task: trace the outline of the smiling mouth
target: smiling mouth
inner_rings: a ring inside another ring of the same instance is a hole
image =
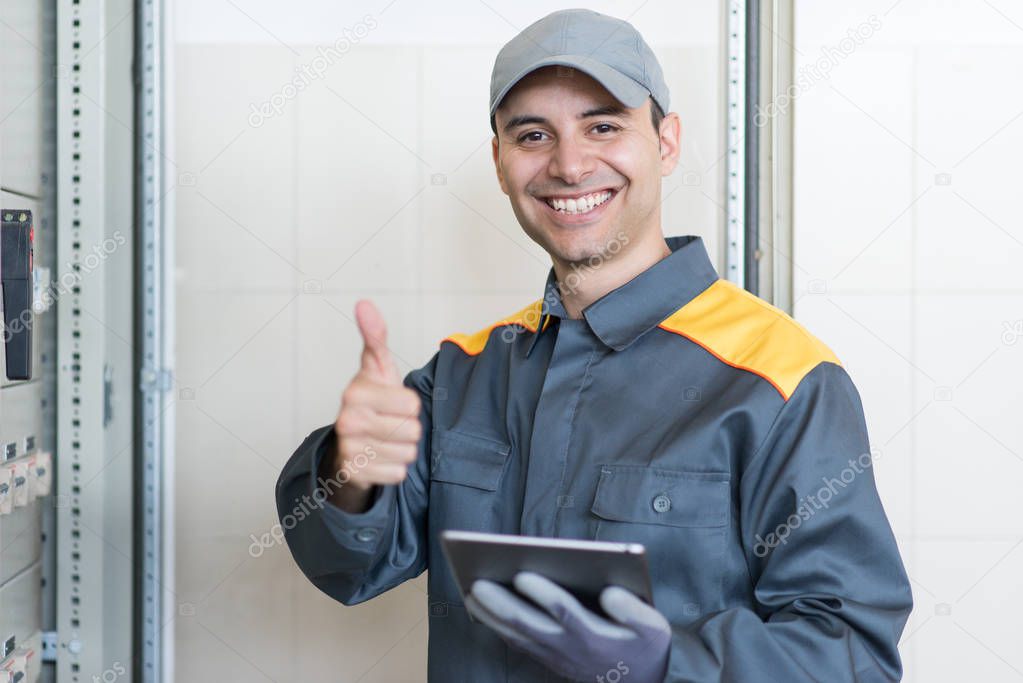
[[[554,196],[540,199],[558,213],[566,215],[581,215],[586,214],[609,201],[617,193],[613,190],[604,190],[590,193],[576,197],[562,197]]]

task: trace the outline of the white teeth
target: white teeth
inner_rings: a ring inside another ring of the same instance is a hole
[[[600,193],[590,194],[579,198],[561,199],[556,198],[545,200],[551,207],[560,212],[568,214],[576,214],[588,212],[606,201],[614,194],[608,190]]]

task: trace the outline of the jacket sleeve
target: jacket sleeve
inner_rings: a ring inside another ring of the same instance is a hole
[[[744,469],[739,483],[740,532],[754,593],[754,609],[734,608],[709,615],[686,627],[674,627],[667,681],[708,683],[722,681],[847,682],[870,683],[901,680],[902,668],[897,644],[912,607],[911,588],[890,526],[878,496],[871,468],[873,462],[859,395],[846,371],[836,363],[822,362],[805,376],[779,412],[763,442]]]
[[[334,479],[324,479],[318,476],[321,461],[334,445],[334,423],[315,430],[299,446],[285,465],[276,485],[276,500],[281,529],[296,563],[313,584],[325,593],[347,605],[360,603],[422,573],[427,567],[427,523],[433,380],[437,359],[436,353],[428,364],[407,374],[402,383],[419,391],[422,406],[420,417],[423,429],[417,458],[400,484],[375,487],[371,506],[363,513],[348,513],[325,499],[348,478],[343,473]]]

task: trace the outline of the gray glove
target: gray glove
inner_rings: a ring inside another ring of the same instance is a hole
[[[539,609],[499,584],[483,579],[474,582],[464,604],[471,615],[494,630],[511,645],[526,652],[552,670],[567,678],[599,683],[627,678],[630,683],[661,683],[666,675],[672,632],[669,624],[662,614],[627,590],[617,586],[608,586],[599,596],[600,606],[619,623],[608,620],[583,607],[573,595],[543,576],[530,572],[520,572],[513,579],[514,588],[543,608]]]

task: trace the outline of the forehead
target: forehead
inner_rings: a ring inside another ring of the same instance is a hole
[[[545,103],[570,101],[574,104],[589,106],[616,105],[628,109],[620,102],[596,80],[584,72],[566,66],[547,66],[533,71],[518,81],[503,99],[498,109],[507,113],[521,113],[517,110],[527,107],[534,108]]]

